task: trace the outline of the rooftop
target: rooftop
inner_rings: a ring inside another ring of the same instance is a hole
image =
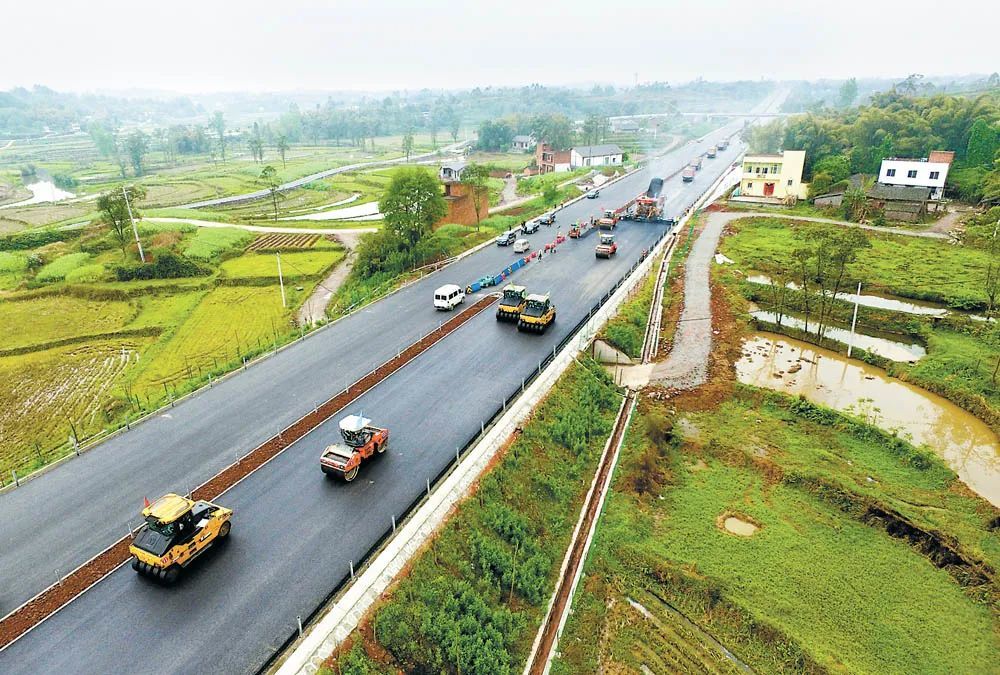
[[[512,140],[516,143],[530,143],[534,140],[531,136],[527,135],[515,135]]]
[[[582,146],[572,148],[576,153],[585,158],[592,157],[622,154],[622,150],[617,144],[603,144],[605,145]]]

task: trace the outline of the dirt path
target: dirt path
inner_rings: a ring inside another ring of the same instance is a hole
[[[933,228],[926,230],[914,230],[903,228],[876,226],[840,220],[818,217],[812,217],[770,212],[724,212],[739,218],[763,217],[831,224],[847,227],[852,227],[877,232],[922,238],[941,239],[949,239],[948,235]]]
[[[946,235],[950,235],[951,231],[955,229],[959,224],[960,219],[970,212],[966,209],[961,209],[949,208],[945,214],[929,227],[927,231]]]
[[[354,233],[342,234],[338,232],[336,236],[347,252],[345,257],[323,281],[319,283],[299,310],[297,316],[297,322],[299,326],[304,326],[314,324],[325,318],[325,311],[333,296],[347,277],[354,264],[356,256],[356,250],[360,234]]]

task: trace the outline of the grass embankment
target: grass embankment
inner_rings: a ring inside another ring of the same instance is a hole
[[[458,507],[454,515],[411,565],[410,570],[348,640],[341,654],[327,662],[324,672],[457,672],[487,675],[520,672],[544,613],[587,487],[621,401],[606,374],[589,359],[567,370],[499,461],[480,482],[476,493]]]
[[[293,323],[294,312],[318,281],[345,257],[342,247],[324,238],[278,236],[264,253],[243,250],[254,235],[235,229],[200,230],[183,224],[144,224],[139,227],[145,251],[157,259],[195,260],[202,276],[117,282],[114,271],[124,258],[106,231],[34,231],[0,239],[0,281],[8,291],[0,302],[0,377],[11,384],[0,396],[0,483],[5,482],[12,468],[22,475],[72,451],[66,439],[72,435],[82,440],[140,415],[242,364],[242,359],[267,351],[300,335]],[[273,247],[281,250],[287,307],[282,306]],[[135,252],[129,251],[130,266],[136,264]]]
[[[968,559],[996,572],[1000,548],[988,525],[997,512],[963,488],[953,473],[937,459],[892,436],[800,400],[740,387],[733,398],[702,412],[681,413],[671,425],[668,411],[645,402],[629,431],[613,489],[588,559],[586,575],[562,640],[554,673],[638,670],[643,664],[653,672],[737,672],[730,662],[682,622],[670,608],[674,607],[758,672],[989,672],[1000,656],[996,618],[998,596],[995,582],[975,586],[958,564],[950,571],[939,568],[916,547],[891,536],[869,516],[873,507],[895,514],[921,531],[934,533]],[[750,537],[734,535],[720,526],[731,515],[760,528]],[[641,604],[650,615],[629,604],[629,598]]]
[[[641,358],[645,331],[657,282],[661,257],[652,267],[634,294],[620,306],[617,313],[605,326],[600,337],[632,359]]]
[[[1000,433],[1000,385],[993,375],[1000,355],[1000,337],[994,324],[972,320],[957,314],[941,319],[861,306],[858,311],[858,327],[861,332],[890,332],[923,343],[928,354],[914,364],[898,363],[862,355],[865,359],[888,370],[890,374],[940,394],[984,420]],[[933,240],[873,233],[868,235],[873,247],[862,251],[857,261],[848,267],[847,291],[861,277],[867,291],[881,291],[908,298],[932,300],[959,307],[979,307],[985,303],[984,284],[988,254],[980,249]],[[721,249],[742,272],[791,269],[791,253],[814,224],[760,218],[737,221],[732,227],[734,233],[723,240]],[[769,286],[740,282],[741,274],[727,268],[718,275],[729,287],[739,286],[741,293],[765,309],[772,309],[773,301]],[[831,319],[849,326],[854,308],[850,302],[832,302]],[[804,307],[804,294],[790,290],[783,295],[787,311],[799,313]],[[786,328],[768,327],[815,343],[816,337]],[[843,353],[845,345],[826,340],[823,345]]]

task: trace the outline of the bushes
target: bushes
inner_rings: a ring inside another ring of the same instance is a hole
[[[176,278],[208,275],[212,271],[205,267],[165,249],[159,249],[151,252],[153,263],[133,263],[117,266],[114,271],[118,281],[123,281]]]
[[[27,250],[53,243],[63,241],[69,241],[79,237],[83,233],[82,229],[63,230],[59,229],[39,229],[0,237],[0,251]]]

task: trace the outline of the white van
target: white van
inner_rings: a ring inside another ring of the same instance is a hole
[[[462,303],[465,298],[465,293],[463,289],[457,285],[451,284],[447,284],[435,290],[434,297],[434,308],[441,310],[452,310],[456,306]]]
[[[513,250],[515,254],[528,252],[531,246],[529,240],[525,239],[518,239],[514,244]]]

